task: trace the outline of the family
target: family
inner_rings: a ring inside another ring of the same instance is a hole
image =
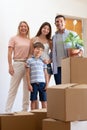
[[[30,38],[30,29],[28,24],[26,21],[22,21],[19,23],[18,30],[16,35],[10,38],[8,46],[8,56],[9,74],[11,75],[10,88],[9,88],[7,100],[5,110],[7,112],[11,112],[16,96],[21,80],[23,80],[23,96],[22,107],[22,111],[28,111],[29,109],[29,104],[31,108],[32,109],[37,109],[38,107],[38,99],[37,97],[39,92],[39,99],[41,103],[42,108],[47,108],[47,96],[46,91],[50,81],[51,75],[54,75],[55,84],[61,84],[61,60],[64,58],[69,56],[67,49],[71,47],[69,43],[65,44],[64,40],[65,41],[70,32],[72,32],[75,37],[78,33],[66,29],[66,20],[65,16],[61,15],[57,15],[55,18],[55,25],[57,29],[54,35],[52,37],[52,32],[51,23],[47,22],[42,23],[42,24],[37,32],[37,34],[32,38]],[[83,46],[77,44],[78,48],[74,51],[72,51],[72,54],[74,54],[78,56],[82,56],[84,51],[84,50]],[[29,101],[31,101],[31,106],[29,103]]]

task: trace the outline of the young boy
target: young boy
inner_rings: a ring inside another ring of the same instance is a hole
[[[39,42],[37,42],[32,46],[34,46],[33,55],[33,56],[26,61],[27,65],[26,63],[26,74],[28,86],[28,88],[31,93],[30,97],[31,103],[31,109],[35,109],[37,98],[37,95],[39,91],[39,97],[41,102],[42,108],[46,108],[47,106],[47,102],[46,91],[48,84],[48,80],[47,69],[47,65],[42,61],[41,56],[43,52],[44,48],[43,44]]]

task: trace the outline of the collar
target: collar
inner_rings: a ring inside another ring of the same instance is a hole
[[[37,58],[34,57],[36,56],[32,55],[32,58],[36,59],[41,59],[41,57]]]
[[[68,30],[66,29],[65,29],[60,33],[60,31],[56,31],[55,33],[57,34],[62,34],[66,32]]]

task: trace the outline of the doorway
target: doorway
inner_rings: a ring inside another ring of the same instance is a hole
[[[66,29],[71,30],[77,32],[77,33],[82,39],[82,20],[74,19],[70,18],[66,18]]]

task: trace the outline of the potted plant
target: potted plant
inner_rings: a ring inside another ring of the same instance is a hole
[[[71,31],[66,38],[64,42],[70,44],[70,48],[68,48],[68,55],[71,56],[77,56],[79,54],[80,50],[79,48],[83,46],[84,46],[83,41],[79,36],[80,35],[74,35]]]

